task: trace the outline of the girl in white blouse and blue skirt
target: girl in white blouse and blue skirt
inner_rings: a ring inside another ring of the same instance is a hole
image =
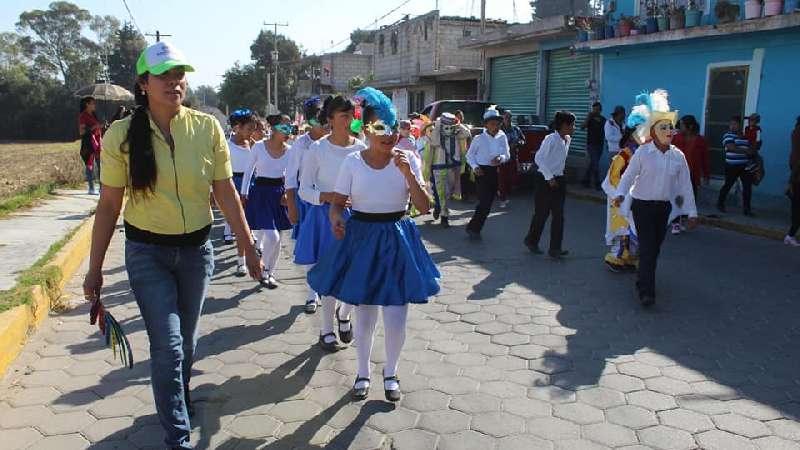
[[[329,211],[335,195],[334,189],[340,166],[347,155],[363,150],[367,147],[362,142],[351,135],[350,127],[354,117],[355,106],[350,100],[342,96],[336,96],[327,98],[324,104],[322,113],[329,123],[331,134],[315,142],[304,156],[300,173],[300,197],[311,205],[306,212],[295,247],[295,263],[301,265],[315,265],[335,241],[329,219]],[[334,315],[338,323],[339,340],[346,345],[353,341],[350,317],[352,306],[348,304],[342,304],[337,308],[336,298],[323,296],[321,300],[322,308],[321,326],[319,344],[325,351],[334,352],[340,349],[338,340],[333,330]],[[349,208],[342,212],[345,218],[349,217]]]
[[[252,135],[257,127],[258,119],[254,112],[248,109],[238,109],[231,114],[229,118],[229,122],[233,130],[233,134],[228,142],[233,173],[232,179],[237,192],[241,192],[243,178],[251,159],[253,142]],[[241,277],[246,276],[245,257],[241,248],[238,252],[236,276]],[[226,221],[224,229],[224,240],[226,244],[231,244],[234,240],[230,226]]]
[[[272,129],[272,133],[269,139],[256,143],[252,148],[250,161],[245,171],[241,189],[242,201],[249,213],[248,222],[256,234],[262,254],[261,258],[265,268],[261,278],[268,289],[278,288],[275,275],[280,250],[281,231],[291,229],[286,205],[284,182],[288,160],[287,152],[288,148],[287,142],[293,131],[293,126],[280,123],[281,115],[267,117]],[[250,182],[255,170],[257,176],[251,188]]]
[[[398,138],[396,114],[388,97],[373,88],[364,88],[355,95],[362,100],[363,116],[370,145],[368,149],[352,153],[345,158],[338,175],[330,216],[333,234],[338,239],[308,274],[309,284],[322,295],[331,296],[356,307],[357,320],[355,333],[358,357],[358,371],[352,394],[357,401],[368,397],[370,382],[370,358],[379,310],[382,310],[385,332],[386,361],[383,371],[385,397],[388,401],[397,402],[401,397],[397,368],[404,341],[409,303],[427,303],[429,297],[439,293],[439,273],[425,248],[415,224],[405,213],[409,200],[423,215],[430,209],[430,200],[423,188],[424,184],[420,166],[410,153],[395,148]],[[352,203],[352,215],[348,221],[344,212],[348,201]]]

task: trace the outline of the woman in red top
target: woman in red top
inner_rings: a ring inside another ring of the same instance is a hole
[[[96,106],[96,100],[91,96],[80,99],[79,134],[81,138],[81,154],[86,165],[86,179],[89,187],[88,194],[93,195],[99,194],[94,187],[94,178],[100,179],[100,144],[102,136],[102,125],[95,114]]]
[[[700,128],[695,116],[688,115],[681,118],[679,125],[679,134],[673,139],[672,144],[679,148],[685,155],[690,170],[690,174],[695,195],[697,198],[697,191],[701,183],[701,179],[707,184],[710,178],[710,157],[709,148],[703,136],[699,134]]]

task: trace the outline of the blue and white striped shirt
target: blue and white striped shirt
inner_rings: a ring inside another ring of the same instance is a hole
[[[727,131],[723,136],[722,141],[722,145],[725,150],[725,156],[726,164],[731,165],[747,165],[751,160],[751,156],[747,154],[734,152],[727,149],[727,145],[733,143],[738,148],[743,148],[750,149],[750,143],[747,138],[731,131]]]

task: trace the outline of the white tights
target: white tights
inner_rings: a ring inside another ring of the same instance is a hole
[[[258,241],[258,245],[262,253],[261,259],[267,272],[271,275],[274,275],[276,268],[280,252],[280,248],[281,236],[279,230],[271,230],[256,230],[256,237]]]
[[[303,275],[306,282],[306,288],[307,286],[306,295],[306,304],[312,301],[316,301],[318,294],[308,285],[307,276],[308,272],[313,268],[313,265],[300,265],[301,270],[303,270]]]
[[[396,306],[385,306],[361,305],[356,308],[356,317],[354,336],[357,348],[358,366],[357,377],[370,378],[370,358],[376,330],[379,308],[383,311],[384,335],[386,359],[383,372],[384,377],[396,376],[400,354],[404,345],[406,334],[406,325],[408,309],[408,305]],[[391,387],[388,383],[385,388],[392,390],[398,388],[396,383],[392,383]]]
[[[326,335],[333,332],[334,328],[334,317],[336,313],[337,300],[333,297],[329,296],[323,296],[321,299],[322,308],[321,327],[321,335]],[[342,319],[348,320],[351,316],[354,306],[343,302],[339,302],[340,311],[339,316]],[[342,328],[345,331],[349,331],[348,325],[343,325]]]

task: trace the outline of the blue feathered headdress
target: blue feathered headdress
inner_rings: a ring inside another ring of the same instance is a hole
[[[355,98],[361,102],[362,107],[370,107],[375,113],[380,121],[392,129],[396,128],[397,124],[397,114],[391,99],[377,89],[370,87],[360,89],[355,95]]]
[[[643,92],[636,96],[636,104],[631,110],[626,122],[627,126],[636,129],[634,135],[639,143],[643,143],[650,139],[650,128],[657,122],[663,120],[668,120],[674,125],[677,121],[677,111],[670,111],[667,91],[662,89],[658,89],[651,93]]]

